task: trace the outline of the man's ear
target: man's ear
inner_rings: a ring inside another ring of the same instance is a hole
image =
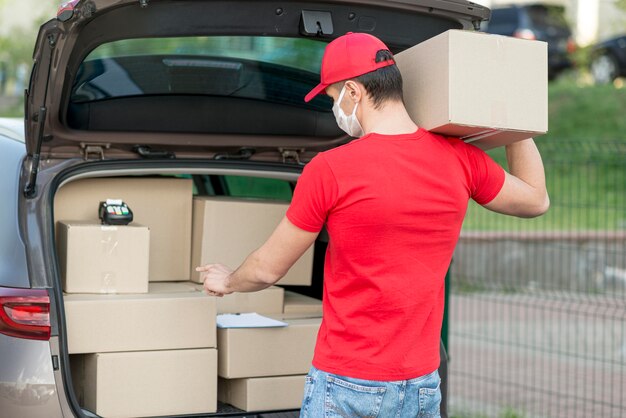
[[[348,96],[354,103],[358,103],[363,99],[364,93],[364,87],[358,83],[352,80],[349,80],[345,82],[346,88],[345,96]]]

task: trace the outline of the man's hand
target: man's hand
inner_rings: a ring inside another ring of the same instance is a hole
[[[234,291],[230,289],[228,285],[229,278],[233,271],[231,268],[221,264],[207,264],[207,265],[196,268],[196,272],[200,272],[200,277],[203,282],[204,292],[208,294],[208,295],[221,297]]]

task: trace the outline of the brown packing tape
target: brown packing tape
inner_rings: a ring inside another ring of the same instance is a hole
[[[100,228],[101,232],[100,241],[102,251],[100,256],[103,258],[105,266],[109,265],[108,259],[109,260],[116,257],[119,244],[118,237],[118,228],[115,226],[103,226]],[[108,270],[101,272],[100,289],[100,293],[116,293],[117,283],[117,275],[115,271]]]

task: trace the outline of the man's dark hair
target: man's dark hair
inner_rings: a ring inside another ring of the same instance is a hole
[[[368,95],[371,99],[375,108],[379,109],[383,103],[390,100],[403,102],[402,85],[402,77],[393,57],[392,53],[388,50],[379,50],[376,55],[375,61],[378,63],[390,60],[395,64],[380,68],[376,70],[362,75],[355,78],[355,80],[362,83]]]

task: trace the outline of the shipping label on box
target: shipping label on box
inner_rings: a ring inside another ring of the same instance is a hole
[[[264,411],[286,409],[299,409],[302,403],[305,383],[305,375],[296,375],[294,376],[282,376],[236,379],[227,379],[219,378],[218,383],[218,400],[236,407],[245,411]]]
[[[277,316],[276,319],[283,320],[288,323],[288,327],[276,328],[240,328],[218,329],[217,334],[219,355],[218,360],[218,376],[226,378],[238,378],[304,374],[310,370],[317,335],[322,318],[286,319],[282,316]]]
[[[266,241],[285,215],[289,203],[261,200],[214,197],[195,197],[193,205],[193,235],[191,273],[193,281],[200,282],[200,275],[195,271],[195,267],[211,263],[221,263],[236,269],[249,254],[258,248]],[[313,249],[311,246],[278,283],[282,285],[311,285],[313,259]]]
[[[175,350],[110,353],[101,353],[85,355],[76,366],[72,365],[73,375],[83,374],[78,383],[83,386],[78,390],[84,398],[84,407],[102,417],[137,417],[211,413],[217,411],[217,351],[213,349],[194,349],[190,350]]]
[[[69,354],[178,349],[216,347],[216,311],[215,298],[195,292],[153,293],[133,295],[98,295],[72,294],[64,296],[64,301]]]
[[[77,220],[99,223],[98,212],[99,203],[109,198],[121,199],[133,210],[134,222],[150,228],[150,281],[182,281],[190,279],[192,197],[192,180],[175,178],[134,178],[97,178],[77,180],[62,186],[55,196],[54,211],[56,221]]]
[[[116,226],[101,225],[87,222],[59,222],[57,226],[59,263],[61,272],[63,290],[68,293],[144,293],[148,291],[150,230],[140,225]]]
[[[460,138],[484,149],[488,149],[546,133],[548,128],[548,104],[547,43],[538,41],[533,41],[469,31],[450,30],[395,55],[395,59],[402,74],[404,99],[409,114],[420,127],[433,132]]]

